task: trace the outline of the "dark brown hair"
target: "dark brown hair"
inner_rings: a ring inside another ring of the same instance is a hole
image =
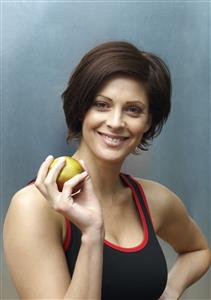
[[[147,151],[151,141],[160,134],[161,130],[169,115],[171,104],[170,100],[171,96],[171,82],[169,70],[164,61],[154,54],[140,50],[130,43],[123,41],[111,41],[97,46],[84,55],[80,62],[75,69],[70,78],[66,90],[62,93],[63,107],[68,128],[68,133],[67,142],[74,138],[81,138],[82,125],[83,119],[86,113],[92,105],[96,94],[106,79],[115,74],[126,74],[140,80],[146,88],[149,101],[149,111],[152,121],[150,129],[144,134],[138,148],[142,150]]]

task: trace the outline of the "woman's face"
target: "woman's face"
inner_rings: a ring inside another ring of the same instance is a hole
[[[91,151],[93,155],[105,160],[122,160],[137,147],[141,140],[143,135],[150,127],[149,103],[145,89],[143,84],[136,79],[123,75],[117,75],[108,79],[99,90],[96,95],[92,106],[87,112],[83,121],[82,131],[81,146],[86,148],[86,150]]]

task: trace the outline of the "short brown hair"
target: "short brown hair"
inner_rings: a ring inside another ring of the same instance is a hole
[[[144,134],[138,148],[142,150],[147,151],[151,141],[160,134],[161,130],[169,115],[171,106],[171,80],[168,68],[162,59],[151,53],[140,50],[130,43],[125,41],[111,41],[97,46],[84,55],[80,62],[76,67],[69,80],[68,85],[64,92],[62,93],[63,105],[68,131],[67,142],[74,138],[81,138],[82,125],[83,119],[86,113],[92,105],[97,92],[102,85],[104,81],[112,75],[119,74],[126,74],[140,80],[146,88],[149,101],[149,111],[152,120],[150,129]]]

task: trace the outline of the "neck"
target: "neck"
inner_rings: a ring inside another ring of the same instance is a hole
[[[82,159],[85,163],[89,174],[92,180],[94,190],[96,194],[99,199],[113,199],[114,195],[122,188],[122,182],[119,175],[120,173],[121,166],[123,162],[117,161],[119,162],[108,161],[100,159],[95,156],[93,157],[90,153],[79,148],[72,157],[78,160]]]

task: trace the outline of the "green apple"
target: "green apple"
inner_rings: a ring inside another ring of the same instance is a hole
[[[60,172],[57,178],[57,183],[59,191],[62,191],[64,183],[76,175],[83,172],[84,170],[80,163],[75,159],[69,156],[63,156],[65,159],[65,164],[61,171]],[[58,160],[62,158],[63,157],[58,157],[54,159],[49,168],[50,170],[58,161]]]

